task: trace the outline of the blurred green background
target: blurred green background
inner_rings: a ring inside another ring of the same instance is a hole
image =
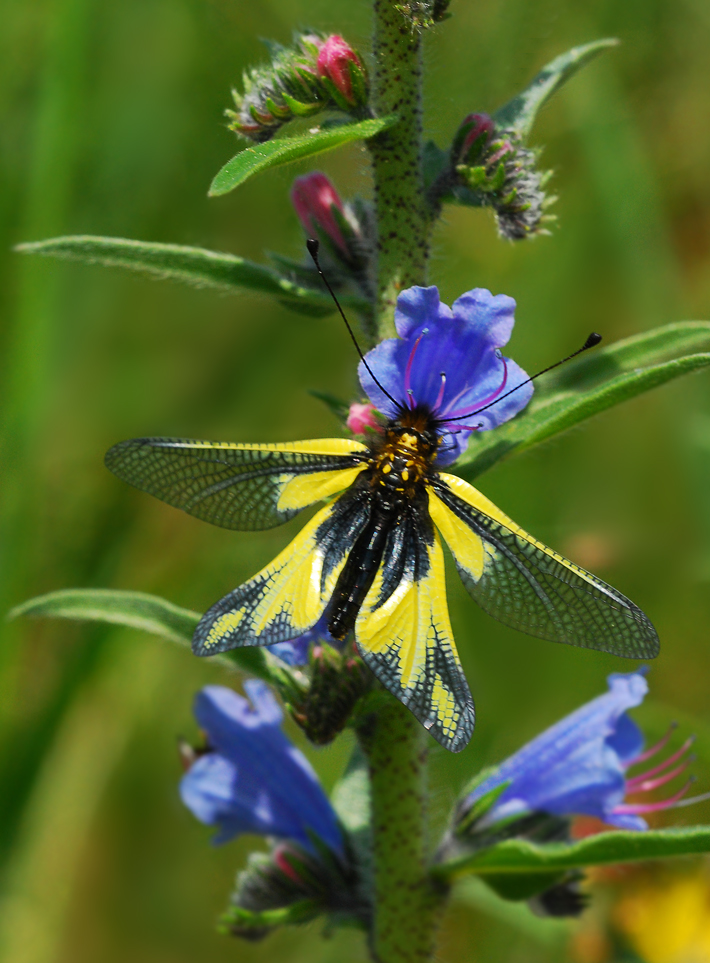
[[[199,245],[261,259],[264,248],[300,257],[304,238],[287,199],[290,182],[305,165],[271,171],[222,199],[207,200],[208,182],[236,148],[221,115],[244,67],[265,57],[259,36],[286,42],[297,25],[337,31],[367,52],[370,5],[330,0],[4,0],[0,16],[0,178],[2,470],[0,609],[34,595],[71,586],[112,586],[156,593],[201,611],[272,558],[301,523],[262,534],[236,534],[212,528],[123,485],[102,466],[103,452],[117,440],[152,433],[247,441],[275,441],[331,435],[338,426],[307,388],[351,396],[355,388],[353,351],[337,319],[309,320],[256,296],[224,297],[113,271],[10,254],[12,243],[71,233],[91,233]],[[426,38],[426,115],[429,132],[444,146],[465,112],[494,109],[519,90],[545,62],[574,45],[612,34],[623,44],[584,70],[542,113],[531,140],[545,145],[544,164],[554,167],[559,223],[552,236],[514,246],[499,241],[487,211],[448,208],[436,233],[430,274],[447,302],[474,285],[509,294],[519,301],[511,354],[531,372],[573,349],[593,329],[611,340],[673,320],[710,318],[710,5],[704,0],[477,0],[453,0],[452,18]],[[347,931],[323,942],[317,927],[281,932],[256,945],[216,936],[213,925],[253,839],[211,848],[210,833],[178,803],[176,735],[195,736],[190,702],[205,682],[240,682],[182,650],[137,633],[53,622],[4,624],[0,654],[0,951],[6,963],[242,961],[363,961],[361,936]],[[710,396],[708,376],[700,374],[637,400],[483,477],[482,490],[536,536],[608,579],[642,606],[658,627],[664,648],[650,675],[653,698],[710,724]],[[449,590],[454,629],[481,719],[470,747],[455,757],[432,745],[431,799],[439,822],[464,780],[603,688],[606,673],[632,666],[610,657],[533,640],[499,626],[479,611],[453,576]],[[474,908],[462,896],[444,920],[440,961],[555,960],[566,956],[555,930],[508,920],[504,904]],[[321,163],[344,195],[371,193],[366,152],[357,146],[323,156]],[[328,787],[340,775],[349,750],[349,735],[323,750],[311,750],[291,727]],[[678,811],[676,822],[710,821],[708,805]],[[710,756],[696,762],[701,788],[710,787]]]

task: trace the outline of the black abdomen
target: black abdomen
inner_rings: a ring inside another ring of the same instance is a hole
[[[376,499],[370,520],[365,528],[356,539],[338,579],[326,611],[326,618],[328,630],[334,639],[341,640],[354,628],[356,619],[361,606],[373,582],[381,561],[389,532],[396,519],[397,507],[391,504],[383,504]]]

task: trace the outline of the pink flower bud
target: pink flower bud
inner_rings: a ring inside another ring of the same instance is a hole
[[[284,875],[297,884],[302,885],[303,881],[289,860],[290,851],[287,846],[279,846],[272,852],[272,857],[274,862]]]
[[[354,94],[349,64],[354,64],[363,72],[363,65],[355,52],[345,40],[340,35],[331,35],[325,41],[320,48],[317,61],[317,71],[320,76],[328,78],[335,86],[348,103],[354,105],[359,101]]]
[[[348,246],[333,212],[334,207],[344,216],[343,204],[334,186],[325,174],[316,171],[298,178],[294,181],[291,192],[291,200],[300,221],[308,237],[316,236],[319,228],[347,257],[349,254]]]
[[[465,160],[469,152],[479,138],[483,138],[479,145],[479,150],[487,144],[495,130],[495,126],[492,120],[486,113],[472,113],[465,118],[459,129],[459,137],[463,136],[460,151],[460,157]]]
[[[367,427],[379,431],[381,427],[374,415],[375,407],[369,403],[353,403],[350,407],[348,416],[346,422],[347,428],[355,434],[365,434]]]

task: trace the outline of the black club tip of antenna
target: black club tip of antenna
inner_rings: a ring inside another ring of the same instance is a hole
[[[583,346],[582,350],[586,350],[596,346],[602,341],[602,335],[593,331],[588,337],[586,341]]]
[[[319,250],[319,240],[314,238],[308,238],[306,241],[306,246],[309,253],[314,259],[317,255]]]

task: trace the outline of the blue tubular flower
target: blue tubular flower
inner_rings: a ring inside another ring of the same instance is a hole
[[[526,406],[533,393],[532,383],[524,384],[528,376],[515,362],[502,356],[500,350],[509,340],[514,323],[515,300],[505,295],[493,296],[488,290],[477,288],[464,294],[456,300],[451,308],[440,302],[438,288],[432,287],[411,287],[398,296],[394,319],[399,338],[385,340],[367,354],[366,360],[376,379],[403,408],[421,408],[433,415],[442,440],[436,464],[441,467],[452,463],[464,452],[471,431],[493,429],[511,418]],[[358,375],[363,388],[376,408],[392,420],[402,412],[375,382],[362,362]]]
[[[257,680],[249,680],[244,686],[251,702],[225,687],[208,685],[197,694],[194,711],[199,725],[206,733],[209,749],[196,760],[180,782],[181,799],[201,822],[221,827],[214,841],[220,844],[241,833],[254,833],[296,842],[306,850],[313,852],[313,833],[336,853],[343,854],[343,840],[336,816],[310,764],[281,730],[282,712],[266,684]]]
[[[649,828],[641,815],[676,806],[689,787],[690,782],[668,799],[649,803],[623,803],[626,794],[651,791],[670,781],[687,768],[687,761],[672,768],[687,751],[693,740],[689,738],[678,751],[646,773],[628,779],[626,773],[630,767],[644,761],[664,747],[670,736],[670,732],[655,746],[643,753],[644,738],[639,728],[626,714],[627,710],[640,704],[648,690],[644,669],[627,674],[613,674],[608,677],[609,692],[584,705],[541,734],[504,762],[467,797],[462,808],[465,814],[473,804],[498,787],[508,784],[478,823],[478,828],[486,828],[505,819],[541,812],[560,817],[579,815],[594,816],[617,828],[639,830]]]
[[[307,664],[308,660],[310,644],[316,637],[313,630],[310,631],[291,641],[277,643],[268,647],[269,651],[287,665],[292,666],[301,666]]]
[[[343,649],[343,642],[333,638],[328,631],[325,620],[321,618],[318,623],[305,633],[291,641],[277,643],[268,647],[269,651],[289,666],[302,666],[308,663],[311,644],[321,644],[326,643],[336,649]]]

